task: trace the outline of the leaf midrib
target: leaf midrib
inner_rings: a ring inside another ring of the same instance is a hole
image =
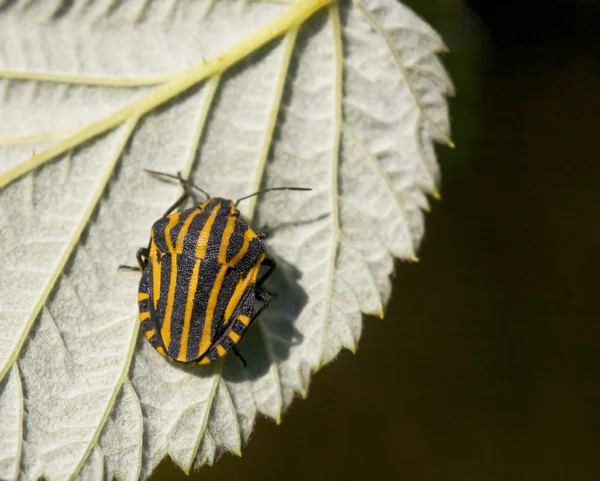
[[[277,18],[243,39],[221,55],[179,73],[170,81],[111,114],[80,129],[73,135],[57,143],[0,174],[0,189],[33,169],[87,141],[113,128],[134,116],[139,117],[186,91],[206,78],[220,74],[264,45],[286,32],[301,25],[305,20],[317,11],[335,0],[304,0],[300,2],[295,2]]]

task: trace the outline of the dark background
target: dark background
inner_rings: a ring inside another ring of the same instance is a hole
[[[278,480],[487,480],[600,480],[600,325],[598,302],[600,243],[600,3],[592,1],[503,2],[499,1],[415,0],[407,2],[442,34],[452,53],[443,58],[456,84],[457,98],[450,100],[456,149],[437,148],[443,171],[442,201],[434,202],[418,264],[398,264],[393,299],[384,320],[367,318],[357,356],[346,352],[314,377],[307,401],[295,400],[280,426],[261,418],[241,459],[225,455],[214,468],[204,468],[189,479],[224,481],[245,479]],[[186,477],[168,460],[159,467],[152,481]]]

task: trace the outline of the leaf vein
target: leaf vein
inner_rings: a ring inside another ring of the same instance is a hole
[[[324,319],[318,364],[315,369],[319,369],[323,359],[325,343],[328,327],[327,320],[330,316],[330,305],[332,301],[333,285],[335,274],[340,229],[339,212],[338,175],[340,146],[342,131],[342,110],[343,88],[342,78],[343,72],[343,57],[339,8],[337,4],[333,4],[328,8],[329,20],[332,26],[335,57],[335,73],[334,108],[335,128],[330,168],[331,172],[331,208],[333,232],[331,244],[331,251],[327,277],[327,284],[325,298]]]
[[[348,136],[357,146],[363,154],[368,163],[384,183],[389,194],[394,201],[402,217],[402,224],[404,225],[411,243],[411,256],[415,257],[415,245],[408,229],[409,223],[404,204],[392,186],[387,174],[383,171],[379,162],[372,155],[364,143],[353,130],[346,125],[345,124],[343,130]]]
[[[355,4],[357,5],[368,21],[382,37],[386,43],[390,52],[394,59],[417,106],[423,115],[438,132],[440,136],[450,147],[454,147],[452,140],[448,137],[442,128],[436,123],[431,118],[426,111],[412,85],[404,65],[401,60],[390,38],[385,29],[369,11],[360,0],[355,0]]]

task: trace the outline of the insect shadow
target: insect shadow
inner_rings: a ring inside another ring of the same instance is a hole
[[[236,355],[228,355],[229,359],[224,359],[223,375],[226,380],[234,382],[239,382],[260,377],[268,371],[272,364],[283,361],[289,358],[291,348],[303,342],[303,334],[294,326],[308,300],[308,295],[299,282],[302,273],[294,266],[275,256],[277,268],[265,284],[265,289],[272,297],[271,306],[262,317],[257,320],[237,346],[240,353],[247,363],[245,369]]]
[[[295,327],[295,323],[308,301],[308,295],[299,283],[302,273],[295,267],[274,255],[278,267],[264,285],[265,289],[272,297],[270,308],[250,326],[236,347],[243,361],[233,351],[209,366],[199,366],[193,363],[187,364],[166,360],[174,366],[190,374],[201,377],[213,376],[216,367],[221,369],[221,374],[226,381],[233,382],[244,382],[262,377],[271,368],[272,364],[284,361],[289,358],[291,348],[302,343],[304,337],[299,330]]]

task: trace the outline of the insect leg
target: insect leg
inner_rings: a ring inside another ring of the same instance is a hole
[[[261,231],[263,232],[258,232],[256,233],[257,237],[261,240],[263,240],[267,239],[269,235],[268,232],[267,232]]]
[[[151,174],[175,179],[179,181],[182,185],[185,190],[191,195],[190,191],[193,188],[197,190],[205,195],[208,200],[211,197],[210,194],[199,187],[195,185],[187,179],[184,179],[179,171],[176,176],[168,173],[147,169],[143,169],[147,172]]]
[[[238,350],[235,345],[232,345],[231,349],[232,349],[235,355],[240,359],[244,366],[245,369],[247,366],[247,362]]]
[[[261,266],[262,265],[267,266],[268,270],[263,274],[261,278],[257,280],[256,285],[257,288],[260,288],[262,285],[273,272],[276,266],[276,262],[272,259],[268,258],[265,258],[262,262]]]
[[[138,262],[140,269],[140,270],[144,270],[147,265],[148,261],[149,252],[149,248],[142,247],[137,251],[136,258]]]
[[[138,266],[119,265],[118,269],[130,270],[135,271],[143,271],[145,268],[148,262],[149,248],[142,247],[138,250],[136,254],[136,258],[138,262]]]
[[[250,325],[269,307],[271,298],[266,292],[259,290],[255,290],[255,298],[263,303],[259,310],[254,314],[250,320],[249,325]]]
[[[136,266],[120,265],[118,266],[118,270],[126,270],[137,271],[137,272],[141,271],[140,267]]]
[[[183,204],[183,203],[190,195],[188,191],[186,190],[177,200],[164,214],[163,216],[165,217],[167,216],[176,209]]]
[[[195,194],[193,189],[197,189],[202,193],[209,198],[210,196],[208,193],[196,186],[191,182],[187,179],[183,178],[180,171],[177,174],[177,178],[179,179],[180,183],[183,188],[188,194],[192,199],[194,205],[199,205],[201,202],[197,198]]]

